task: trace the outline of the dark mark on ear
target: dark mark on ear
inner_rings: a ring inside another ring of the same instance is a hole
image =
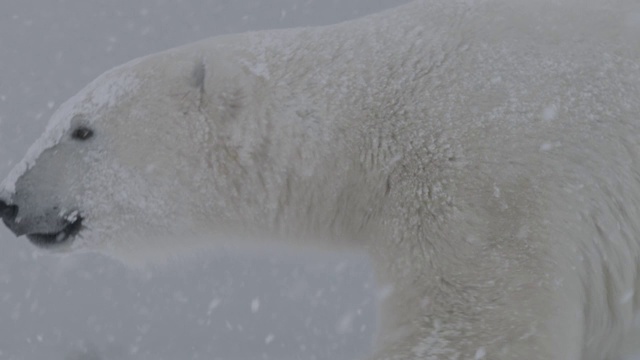
[[[196,63],[190,75],[189,84],[198,90],[198,98],[197,102],[199,111],[200,110],[201,112],[204,106],[205,96],[205,87],[206,71],[206,67],[203,59],[201,57]]]
[[[202,58],[196,64],[192,72],[191,77],[191,85],[199,89],[201,93],[205,93],[205,87],[206,67]]]

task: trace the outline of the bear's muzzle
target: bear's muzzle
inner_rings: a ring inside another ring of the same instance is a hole
[[[59,226],[49,231],[43,231],[40,229],[35,232],[30,230],[29,221],[21,221],[19,215],[19,207],[4,200],[0,199],[0,216],[4,224],[17,236],[26,235],[31,242],[38,247],[51,249],[61,245],[70,243],[83,228],[83,219],[80,215],[76,215],[73,219],[58,219]]]

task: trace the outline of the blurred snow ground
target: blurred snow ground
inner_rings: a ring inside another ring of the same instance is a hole
[[[151,269],[143,273],[126,268],[116,262],[97,255],[59,257],[39,253],[23,238],[17,239],[0,225],[0,360],[31,360],[52,359],[75,360],[201,359],[248,360],[259,359],[354,360],[370,350],[375,321],[371,270],[365,258],[345,255],[261,256],[215,253],[159,269]],[[404,3],[409,0],[209,0],[1,0],[0,5],[0,179],[4,177],[42,131],[55,108],[102,72],[133,58],[215,35],[252,30],[328,24],[353,18]]]

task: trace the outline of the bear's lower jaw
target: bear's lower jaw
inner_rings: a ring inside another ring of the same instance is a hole
[[[58,250],[71,244],[77,235],[79,234],[83,227],[83,218],[79,216],[74,221],[69,223],[60,231],[53,233],[35,233],[26,235],[29,240],[35,245],[41,248],[44,248],[48,250]]]

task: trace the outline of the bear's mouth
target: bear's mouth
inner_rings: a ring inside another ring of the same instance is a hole
[[[34,233],[25,235],[35,245],[41,248],[54,249],[71,243],[74,238],[79,234],[83,227],[83,218],[77,215],[73,221],[68,221],[61,231],[50,233]]]

